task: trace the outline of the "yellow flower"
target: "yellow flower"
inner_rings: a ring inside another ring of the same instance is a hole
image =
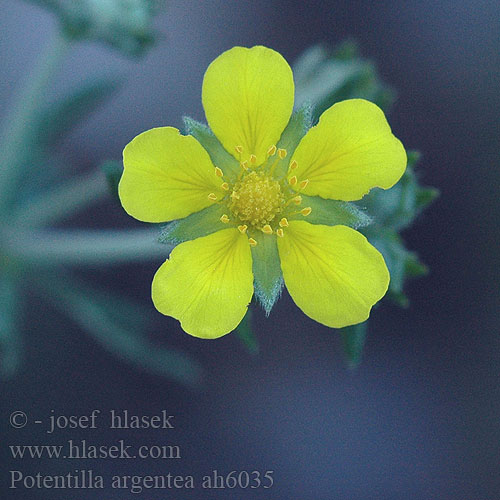
[[[208,68],[203,81],[202,98],[207,120],[214,135],[195,126],[193,135],[183,136],[173,127],[156,128],[140,134],[124,149],[124,172],[119,189],[122,205],[129,214],[144,222],[176,221],[170,227],[172,240],[182,241],[156,273],[152,286],[152,300],[159,312],[177,318],[187,333],[201,338],[217,338],[234,330],[244,316],[254,293],[254,280],[257,295],[268,311],[280,292],[283,280],[293,300],[308,316],[325,325],[338,328],[367,320],[372,306],[384,296],[389,282],[389,274],[382,256],[358,231],[337,222],[347,214],[356,219],[355,209],[344,202],[359,200],[373,187],[390,188],[401,178],[406,166],[406,153],[400,141],[394,137],[382,111],[374,104],[358,98],[337,103],[322,114],[318,124],[298,137],[294,136],[300,116],[293,114],[294,83],[290,67],[279,53],[261,46],[250,48],[235,47],[219,56]]]

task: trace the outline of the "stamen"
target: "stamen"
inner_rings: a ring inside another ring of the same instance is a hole
[[[223,214],[220,218],[220,221],[226,224],[229,223],[230,220],[227,214]]]
[[[243,147],[239,145],[235,147],[236,152],[240,154],[244,153],[243,152]]]
[[[293,186],[297,184],[297,178],[295,175],[293,176],[289,179],[289,183],[292,187]]]
[[[255,164],[257,160],[256,156],[253,154],[251,154],[249,158],[250,162],[250,163]]]
[[[219,167],[215,167],[215,173],[217,177],[223,177],[223,172]]]
[[[271,234],[274,232],[269,224],[265,224],[261,229],[263,233],[267,234]]]
[[[248,170],[249,166],[248,165],[248,161],[246,160],[240,163],[241,167],[245,170]]]
[[[276,154],[276,150],[277,150],[275,145],[271,145],[273,146],[270,146],[267,152],[267,155],[270,156],[274,156],[275,152]]]
[[[240,225],[239,227],[238,225],[238,230],[243,234],[247,231],[248,227],[247,225]]]
[[[310,207],[304,207],[300,212],[303,216],[307,216],[312,212],[312,208]]]
[[[233,191],[230,196],[234,201],[234,199],[238,199],[241,197],[234,191]]]
[[[301,181],[299,185],[301,190],[306,188],[309,183],[309,180],[307,179],[302,181]]]
[[[291,170],[293,170],[297,168],[298,166],[298,164],[296,160],[294,160],[290,163],[289,168]]]
[[[282,218],[279,222],[279,226],[282,227],[288,227],[289,225],[287,218],[283,217],[285,218]]]
[[[280,159],[284,159],[287,155],[287,150],[285,149],[280,148],[279,150],[278,148],[278,155]]]
[[[256,240],[252,238],[249,238],[248,241],[249,245],[253,247],[257,246],[257,244],[258,244]]]
[[[213,201],[217,201],[217,195],[215,193],[211,193],[208,195],[208,199],[209,199]]]
[[[276,232],[277,236],[282,237],[284,236],[284,232],[282,228],[278,228]]]
[[[226,182],[225,182],[221,184],[221,188],[226,191],[230,190],[229,189],[229,184]]]
[[[302,197],[299,195],[296,196],[292,198],[291,198],[286,202],[285,207],[287,207],[292,203],[297,204],[295,205],[300,205],[300,204],[302,201]]]

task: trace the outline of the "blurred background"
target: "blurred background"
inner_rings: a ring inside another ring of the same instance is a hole
[[[337,333],[303,316],[285,292],[268,319],[256,308],[254,324],[261,352],[252,357],[232,335],[210,342],[186,336],[176,321],[156,313],[150,299],[151,277],[164,259],[161,255],[144,263],[78,269],[79,278],[94,288],[117,291],[138,302],[152,321],[151,330],[155,343],[175,347],[200,362],[205,374],[198,389],[138,369],[108,351],[65,316],[33,295],[23,313],[22,331],[24,359],[17,375],[2,383],[1,443],[52,444],[85,437],[105,444],[118,436],[102,430],[93,434],[62,433],[47,440],[37,428],[8,429],[8,415],[16,409],[44,419],[52,409],[61,414],[86,414],[92,410],[127,409],[132,413],[151,415],[164,409],[175,416],[176,429],[168,433],[169,444],[181,445],[183,458],[177,461],[96,461],[91,467],[96,474],[209,474],[214,468],[225,474],[233,470],[275,470],[272,490],[147,491],[140,495],[118,490],[69,492],[72,500],[146,498],[318,500],[411,499],[495,500],[500,498],[500,391],[498,219],[500,124],[500,4],[495,1],[319,1],[303,2],[265,1],[171,0],[153,22],[161,37],[143,58],[133,60],[102,44],[80,43],[69,51],[47,99],[52,101],[83,80],[119,74],[127,80],[104,105],[54,146],[53,153],[62,164],[73,165],[67,175],[85,174],[107,159],[120,159],[123,146],[142,130],[164,125],[181,126],[183,114],[204,121],[200,88],[206,67],[221,52],[233,46],[263,44],[278,50],[291,63],[308,47],[319,42],[334,45],[346,39],[358,40],[362,54],[376,63],[382,79],[398,92],[388,120],[405,147],[423,152],[418,171],[423,183],[438,187],[442,195],[403,237],[410,249],[416,251],[431,270],[428,276],[412,281],[406,289],[411,305],[405,310],[384,302],[373,314],[362,365],[356,370],[346,369]],[[57,27],[57,18],[37,6],[22,1],[2,0],[0,31],[0,117]],[[90,466],[49,461],[14,463],[2,447],[2,498],[67,500],[68,491],[7,490],[8,469],[54,474]],[[110,195],[91,208],[60,222],[60,228],[144,228],[128,216]],[[132,444],[155,443],[166,436],[146,430],[120,434]]]

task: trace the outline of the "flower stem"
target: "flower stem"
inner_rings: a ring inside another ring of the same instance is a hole
[[[4,119],[3,130],[0,140],[0,212],[15,199],[17,185],[24,172],[21,167],[24,159],[31,148],[29,141],[32,131],[53,76],[57,70],[60,62],[70,46],[70,41],[58,30],[40,57],[35,67],[16,97],[12,107]]]

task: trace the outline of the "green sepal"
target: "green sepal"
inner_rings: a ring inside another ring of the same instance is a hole
[[[216,203],[198,212],[192,214],[182,219],[176,220],[169,223],[163,227],[158,240],[161,243],[176,245],[185,241],[191,240],[208,235],[220,230],[226,229],[228,226],[220,221],[222,215],[227,212],[227,207]]]
[[[235,330],[234,332],[239,339],[250,354],[255,355],[259,353],[259,345],[258,340],[251,326],[252,311],[249,307],[243,319]]]
[[[261,232],[257,232],[251,236],[257,241],[257,245],[251,248],[252,253],[255,295],[256,298],[263,308],[268,317],[272,308],[275,303],[280,296],[283,288],[283,279],[277,245],[277,239],[276,235],[268,235]]]
[[[101,170],[104,172],[108,185],[109,190],[111,194],[115,200],[119,201],[119,196],[118,189],[120,180],[123,173],[123,162],[114,160],[109,160],[100,165]]]
[[[287,149],[287,156],[285,161],[280,161],[277,166],[275,174],[275,177],[284,177],[287,172],[290,160],[294,152],[300,141],[312,125],[312,109],[310,105],[306,104],[293,113],[277,144],[277,148]]]
[[[349,368],[353,369],[359,366],[361,361],[365,343],[366,341],[368,326],[368,321],[343,328],[339,330],[339,332],[342,338],[343,349]]]
[[[213,163],[222,170],[226,178],[233,183],[236,179],[241,169],[239,162],[226,150],[208,126],[189,117],[185,116],[183,120],[186,132],[196,138],[198,141],[208,153]]]
[[[293,216],[289,216],[289,220],[304,220],[313,224],[320,224],[332,226],[335,225],[344,225],[356,229],[368,226],[372,222],[372,218],[359,208],[352,203],[334,200],[330,200],[315,196],[310,196],[302,195],[302,202],[299,208],[312,207],[311,213],[306,217],[299,213]]]

